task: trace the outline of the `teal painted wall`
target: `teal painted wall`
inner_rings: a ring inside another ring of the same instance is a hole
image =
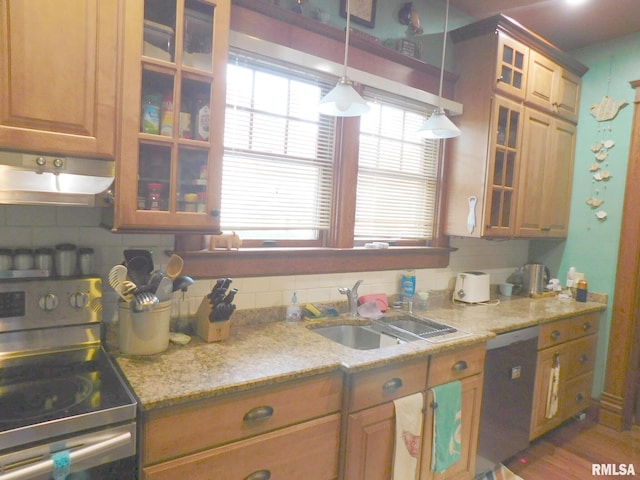
[[[625,186],[633,112],[634,91],[629,82],[640,78],[640,34],[635,34],[572,52],[574,57],[589,67],[589,71],[583,76],[576,151],[569,232],[561,257],[558,275],[564,282],[569,267],[574,266],[578,272],[584,272],[591,291],[609,294],[609,306],[599,339],[593,396],[598,398],[603,390],[611,315],[611,307],[614,297],[615,278]],[[609,156],[601,165],[603,170],[609,170],[613,176],[606,182],[595,182],[589,168],[592,163],[597,163],[591,148],[596,142],[609,139],[615,141],[615,145],[609,152]],[[600,101],[605,95],[628,103],[611,122],[597,122],[589,112],[589,107]],[[593,195],[604,200],[604,204],[595,211],[584,202]],[[608,215],[604,222],[594,217],[597,210],[605,211]]]

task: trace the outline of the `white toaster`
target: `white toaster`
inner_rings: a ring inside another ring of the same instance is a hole
[[[490,300],[490,275],[484,272],[472,271],[459,273],[457,276],[453,296],[453,300],[468,303],[482,303]]]

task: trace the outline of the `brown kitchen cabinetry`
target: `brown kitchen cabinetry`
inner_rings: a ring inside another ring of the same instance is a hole
[[[464,104],[464,113],[456,120],[465,137],[451,141],[448,156],[445,233],[449,235],[480,237],[565,237],[569,209],[575,144],[575,122],[577,118],[581,76],[587,71],[585,67],[536,35],[501,14],[451,32],[455,50],[457,80],[454,99]],[[496,68],[487,69],[486,64]]]
[[[541,325],[538,346],[532,417],[530,432],[530,441],[554,428],[572,416],[586,409],[590,403],[600,313],[596,312],[559,320]],[[558,400],[557,412],[547,411],[549,387],[552,375],[552,369],[559,365],[559,379],[557,388]]]
[[[432,390],[427,390],[421,468],[420,480],[470,480],[474,477],[481,408],[483,381],[483,372],[486,344],[464,348],[437,355],[431,357],[428,380],[428,388],[458,380],[462,383],[461,456],[460,460],[441,473],[431,472],[432,436],[434,417]]]
[[[522,237],[566,237],[568,230],[569,212],[576,139],[576,125],[530,108],[526,108],[525,113],[521,154],[523,159],[521,163],[518,204],[524,207],[517,210],[516,225],[516,235]]]
[[[46,0],[7,0],[0,3],[0,87],[0,148],[43,152],[67,155],[110,158],[114,157],[116,114],[116,84],[119,1]]]
[[[128,3],[123,12],[124,34],[121,83],[122,96],[115,190],[115,207],[106,222],[116,230],[160,230],[203,232],[219,231],[219,214],[225,107],[225,76],[230,16],[230,0],[135,0]]]
[[[437,479],[473,479],[474,472],[482,387],[482,375],[486,345],[482,344],[433,355],[429,360],[421,359],[354,374],[349,377],[346,403],[348,411],[346,432],[342,450],[343,460],[343,478],[351,480],[388,480],[392,475],[395,438],[395,407],[393,400],[420,392],[425,396],[425,416],[418,466],[420,480]],[[459,379],[462,383],[462,398],[461,459],[444,472],[437,474],[431,472],[431,457],[433,422],[430,387],[453,381]]]
[[[316,480],[334,480],[338,474],[338,448],[340,436],[342,393],[342,373],[336,372],[331,374],[197,402],[187,405],[152,410],[142,414],[140,463],[143,480],[160,480],[182,478],[193,480],[220,478],[232,480],[275,478],[302,478]]]

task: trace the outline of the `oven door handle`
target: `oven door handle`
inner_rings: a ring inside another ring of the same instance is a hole
[[[69,457],[71,461],[71,467],[75,462],[79,462],[98,454],[102,454],[107,451],[111,450],[126,444],[130,441],[132,437],[130,432],[125,432],[109,439],[70,452]],[[0,480],[25,480],[31,478],[36,475],[42,475],[48,473],[52,473],[54,469],[54,461],[51,459],[47,459],[5,474],[0,474]]]

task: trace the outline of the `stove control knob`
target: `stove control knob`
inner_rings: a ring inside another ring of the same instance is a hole
[[[73,308],[80,309],[84,308],[89,302],[89,298],[87,294],[82,292],[76,292],[69,297],[70,304]]]
[[[43,310],[47,311],[51,311],[57,308],[59,301],[56,295],[52,293],[48,293],[39,299],[39,307]]]

